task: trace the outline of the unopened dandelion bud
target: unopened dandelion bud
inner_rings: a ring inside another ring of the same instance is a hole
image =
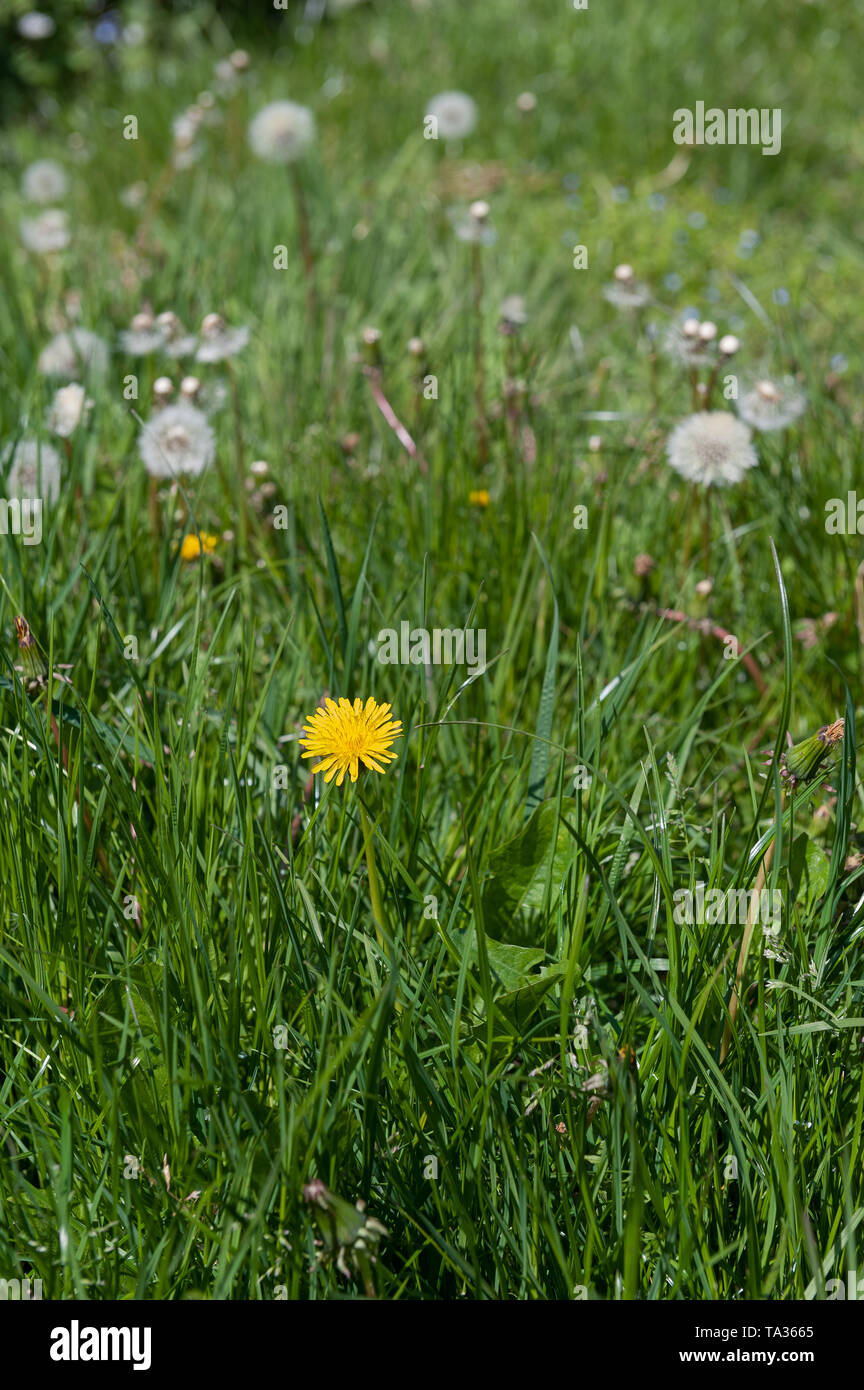
[[[134,315],[130,323],[130,327],[133,332],[145,332],[152,328],[154,324],[154,316],[148,311],[142,311]]]
[[[634,277],[633,267],[628,264],[624,263],[615,267],[614,274],[614,279],[618,282],[624,284],[630,283]]]
[[[517,109],[524,114],[530,114],[536,109],[537,103],[537,99],[534,92],[526,91],[519,94],[516,101]]]
[[[229,61],[232,67],[236,71],[242,71],[248,68],[250,64],[250,58],[248,52],[241,49],[237,49],[232,52],[229,57]]]
[[[470,216],[476,221],[481,223],[486,221],[489,217],[490,209],[489,204],[483,200],[477,200],[470,205],[469,210]]]
[[[201,328],[202,334],[207,335],[214,335],[223,332],[226,326],[224,318],[220,314],[210,312],[203,318]]]
[[[699,336],[700,325],[698,319],[692,318],[687,318],[681,326],[681,331],[684,336],[688,338],[695,338]]]
[[[173,393],[174,389],[174,385],[170,378],[163,376],[156,379],[153,386],[153,394],[157,402],[164,403],[168,400]]]
[[[181,380],[180,387],[180,394],[185,399],[194,402],[201,387],[201,380],[194,376],[186,376]]]
[[[425,345],[422,339],[418,337],[412,337],[407,344],[407,348],[410,355],[416,358],[420,358],[424,355],[425,349]]]
[[[172,311],[164,311],[157,316],[155,321],[157,326],[168,335],[172,335],[178,331],[180,327],[180,321],[177,315]]]
[[[263,460],[252,461],[250,468],[250,473],[256,478],[263,478],[267,476],[269,471],[269,466],[267,462]]]
[[[698,335],[703,342],[709,342],[713,341],[717,334],[717,325],[711,321],[705,321],[699,324]]]
[[[727,334],[721,338],[718,345],[720,353],[725,357],[730,357],[736,354],[741,346],[739,340],[735,335]]]

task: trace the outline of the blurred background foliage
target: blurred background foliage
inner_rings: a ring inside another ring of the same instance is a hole
[[[268,0],[218,0],[67,0],[48,0],[37,7],[27,0],[0,0],[0,120],[6,121],[36,111],[50,116],[52,99],[56,101],[95,74],[102,74],[134,61],[135,50],[180,53],[191,43],[205,37],[217,47],[235,42],[266,43],[288,17],[300,24],[300,42],[306,25],[310,33],[332,11],[349,8],[361,0],[281,0],[278,9]],[[41,24],[31,18],[35,14],[43,18]]]

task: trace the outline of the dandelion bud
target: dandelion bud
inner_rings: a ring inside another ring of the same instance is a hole
[[[518,96],[516,101],[517,109],[524,114],[530,114],[536,109],[537,103],[537,99],[533,92],[525,91]]]
[[[694,338],[699,336],[700,325],[698,320],[694,318],[687,318],[681,326],[681,332],[687,338]]]
[[[412,337],[407,344],[407,349],[410,355],[416,358],[420,358],[424,355],[425,349],[425,345],[422,339],[418,337]]]
[[[229,61],[235,72],[239,72],[248,68],[250,63],[250,59],[249,55],[245,50],[237,49],[230,54]]]
[[[203,335],[214,335],[223,332],[226,325],[223,317],[217,313],[208,313],[202,320],[201,330]]]
[[[165,403],[173,393],[174,389],[174,385],[170,378],[163,376],[156,379],[153,386],[153,392],[157,403]]]
[[[177,315],[172,311],[164,311],[157,316],[155,321],[157,326],[168,335],[172,335],[178,331],[180,327],[180,321]]]
[[[482,200],[477,200],[470,205],[469,210],[470,216],[476,221],[481,223],[486,221],[490,212],[490,208],[488,203]]]
[[[185,376],[180,383],[180,393],[183,398],[190,401],[194,401],[201,387],[201,381],[197,377],[191,376]]]
[[[617,266],[614,271],[614,279],[618,282],[624,284],[630,283],[633,279],[634,273],[632,266],[625,263]]]
[[[141,311],[133,316],[130,327],[133,332],[145,332],[151,329],[154,324],[153,314],[148,311]]]
[[[588,447],[591,452],[599,452],[602,447],[602,437],[598,435],[591,435],[588,441]]]
[[[695,594],[701,598],[707,598],[713,590],[714,584],[713,580],[709,577],[698,582],[695,586]]]
[[[704,342],[711,342],[716,336],[718,331],[716,325],[711,321],[705,321],[699,324],[698,333],[699,338]]]
[[[266,461],[262,460],[251,462],[250,469],[251,474],[256,478],[262,478],[266,477],[269,471],[269,466]]]
[[[736,336],[728,333],[721,338],[718,345],[720,353],[726,357],[730,357],[737,353],[740,346],[740,342]]]

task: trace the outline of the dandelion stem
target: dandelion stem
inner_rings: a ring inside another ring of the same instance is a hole
[[[478,459],[481,465],[486,461],[488,453],[488,437],[485,398],[485,364],[483,334],[483,300],[484,288],[482,258],[482,248],[479,242],[472,245],[473,295],[473,306],[475,322],[475,394],[477,413],[478,451]]]
[[[248,537],[248,504],[244,486],[245,474],[242,415],[237,377],[232,363],[229,358],[226,362],[226,369],[231,391],[235,441],[235,463],[234,482],[240,532],[240,541],[241,553],[246,551]]]
[[[384,940],[383,933],[386,928],[386,922],[375,855],[373,830],[365,808],[361,801],[360,808],[371,900],[375,922],[377,939],[380,947],[384,949]]]
[[[295,163],[291,167],[300,252],[307,284],[307,307],[310,319],[314,318],[317,307],[315,284],[315,262],[312,246],[307,204],[301,176]]]

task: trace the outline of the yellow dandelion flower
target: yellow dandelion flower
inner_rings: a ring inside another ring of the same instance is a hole
[[[469,500],[470,504],[483,508],[488,507],[490,500],[490,495],[488,491],[484,489],[472,490],[469,494]]]
[[[358,698],[352,702],[343,697],[337,702],[329,698],[325,702],[326,708],[319,708],[306,720],[300,744],[306,748],[301,757],[321,759],[311,770],[313,774],[324,771],[326,784],[336,777],[336,785],[341,786],[348,771],[352,782],[356,782],[361,761],[368,770],[386,772],[386,765],[398,756],[389,749],[395,738],[401,737],[402,723],[390,717],[390,704],[379,704],[370,696],[365,704]]]
[[[180,550],[181,558],[185,560],[196,560],[203,554],[208,554],[214,550],[218,542],[219,537],[202,531],[199,536],[193,533],[188,533],[183,539]]]

